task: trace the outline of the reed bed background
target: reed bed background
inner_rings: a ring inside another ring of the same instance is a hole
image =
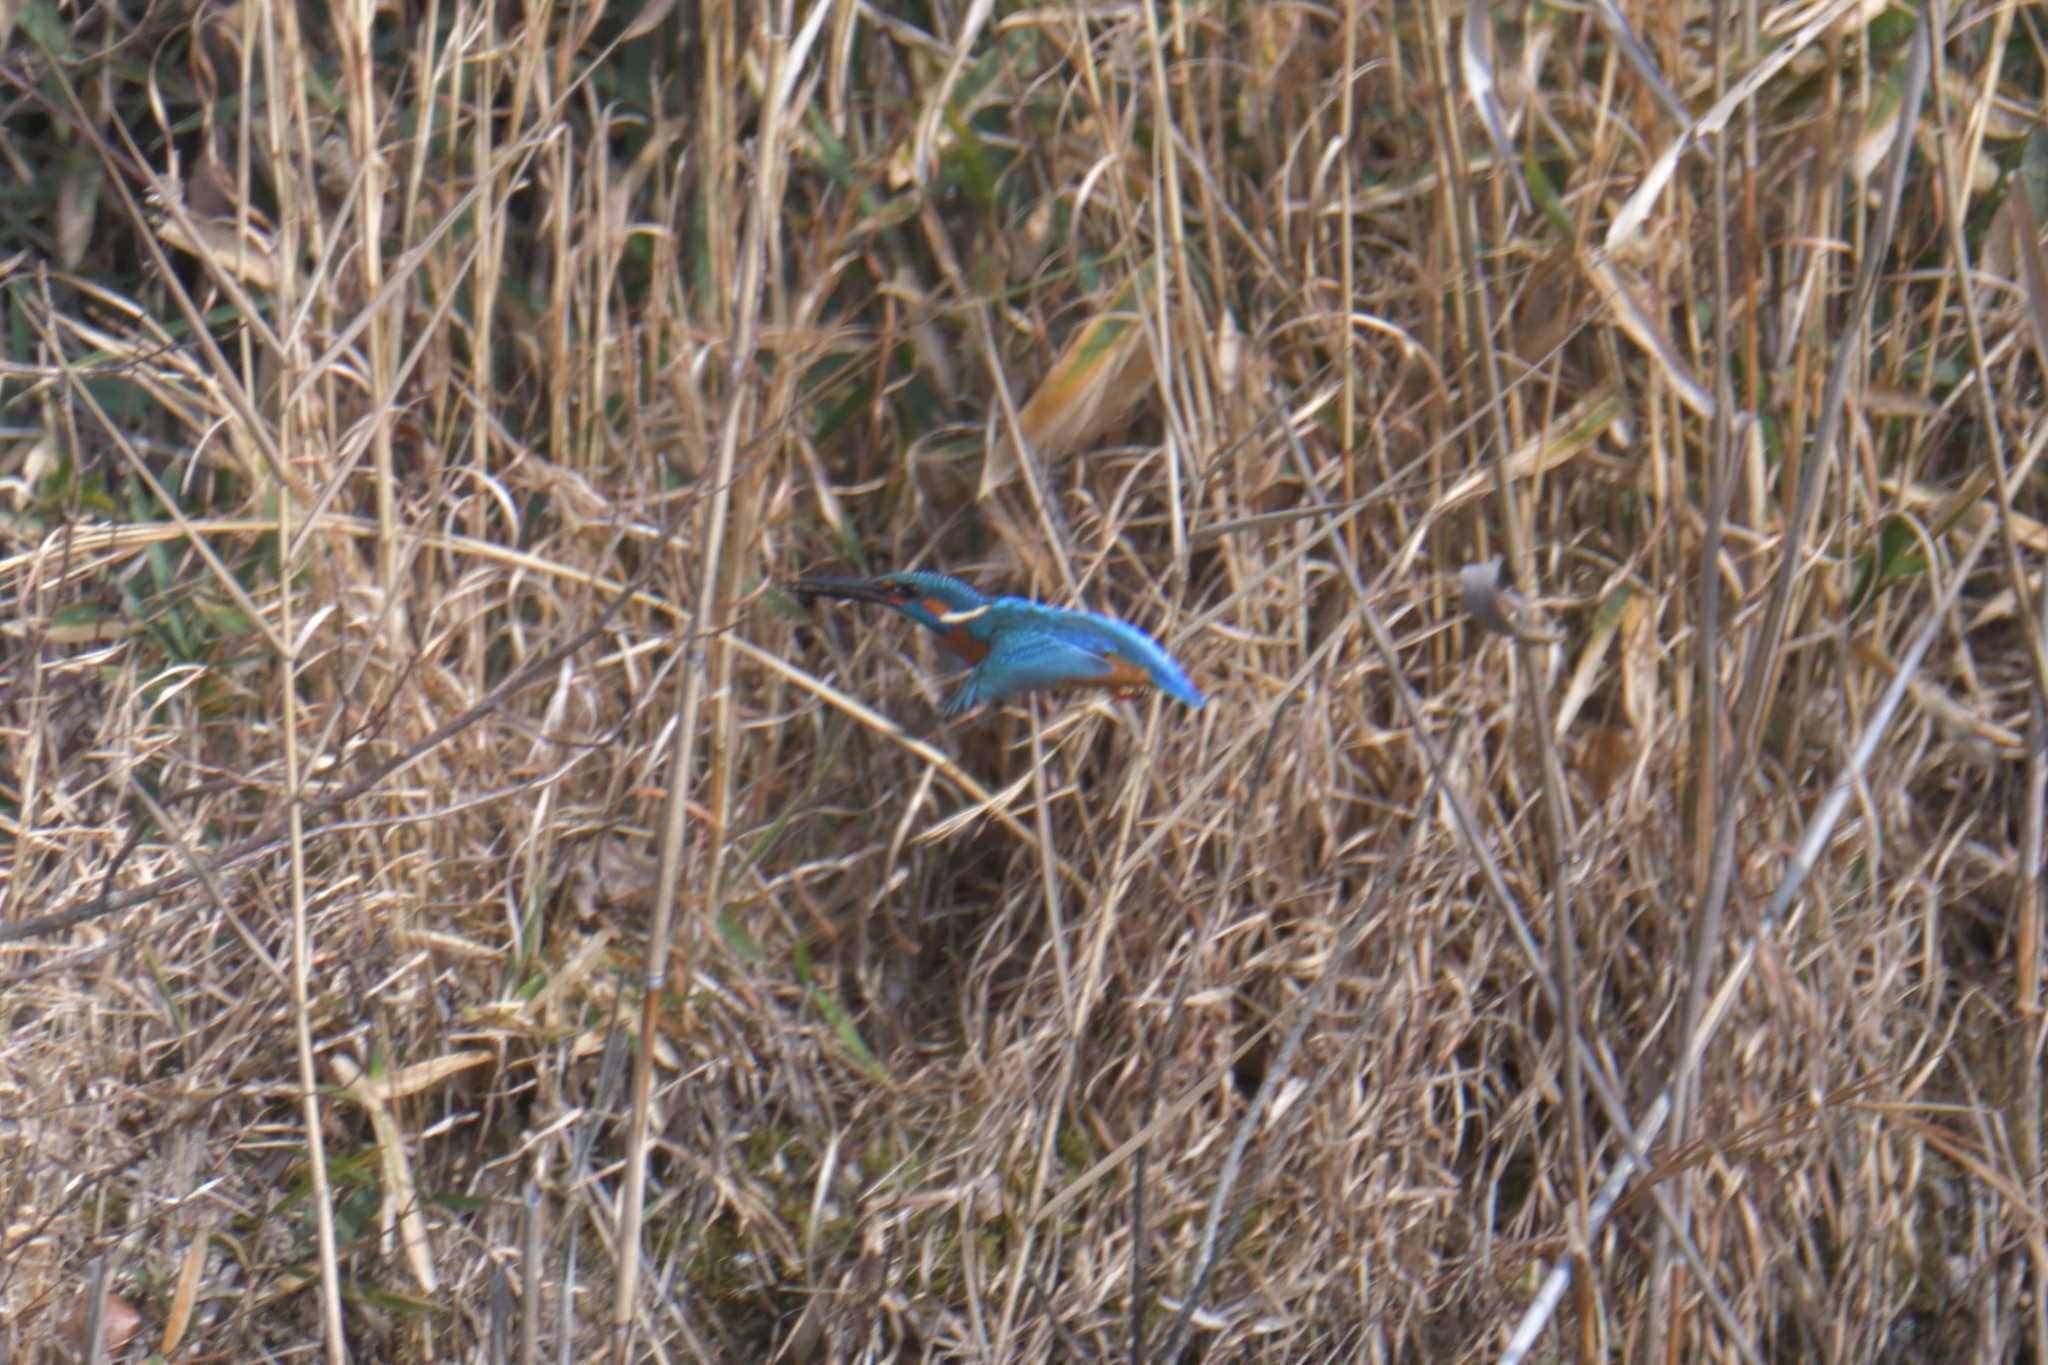
[[[2048,598],[2043,592],[2043,24],[2022,4],[1166,5],[80,5],[0,4],[0,589],[0,1356],[45,1361],[98,1330],[119,1359],[1208,1360],[2048,1360],[2040,927]],[[941,724],[947,665],[908,623],[792,601],[790,576],[903,567],[1114,613],[1155,632],[1213,697],[1205,709],[1065,696]]]

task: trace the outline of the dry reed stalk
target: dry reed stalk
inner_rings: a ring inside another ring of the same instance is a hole
[[[160,1351],[415,1360],[597,1352],[695,1359],[1579,1359],[2007,1359],[2048,1349],[2040,1091],[2043,360],[2038,20],[2003,0],[1910,24],[1878,7],[1604,3],[1588,12],[1387,6],[1099,9],[715,5],[506,15],[464,0],[408,11],[22,9],[1,71],[14,250],[0,277],[12,347],[0,361],[0,1003],[0,1351],[26,1357],[106,1280]],[[1217,699],[1197,716],[1093,699],[936,724],[942,657],[906,624],[803,614],[774,584],[829,564],[937,567],[1155,628]],[[1535,624],[1505,640],[1460,608],[1460,569],[1500,555]]]

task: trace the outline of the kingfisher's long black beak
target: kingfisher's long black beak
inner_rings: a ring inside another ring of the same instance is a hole
[[[800,602],[807,606],[820,597],[849,600],[884,605],[892,604],[896,599],[887,588],[868,578],[831,576],[810,576],[795,580],[789,586],[789,591]]]

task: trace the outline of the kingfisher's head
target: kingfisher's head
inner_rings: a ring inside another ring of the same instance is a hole
[[[946,575],[923,571],[903,571],[866,578],[809,577],[796,582],[793,589],[801,599],[822,596],[867,602],[888,607],[943,636],[963,623],[960,619],[987,606],[987,600],[971,587]]]

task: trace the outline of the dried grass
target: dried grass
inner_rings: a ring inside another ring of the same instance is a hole
[[[0,858],[0,1358],[60,1359],[105,1288],[143,1322],[125,1358],[888,1360],[2048,1359],[2039,1036],[2048,601],[2041,588],[2048,283],[2038,231],[2040,20],[2005,0],[1956,8],[1923,49],[1905,11],[1654,6],[1457,14],[1421,7],[778,9],[573,9],[513,25],[493,6],[311,12],[262,2],[175,15],[21,8],[0,83],[13,173],[0,517]],[[904,623],[795,606],[775,581],[846,566],[937,566],[997,589],[1107,608],[1158,633],[1214,702],[1045,701],[943,726],[944,662]],[[1497,556],[1522,593],[1515,639],[1487,633],[1458,570]]]

